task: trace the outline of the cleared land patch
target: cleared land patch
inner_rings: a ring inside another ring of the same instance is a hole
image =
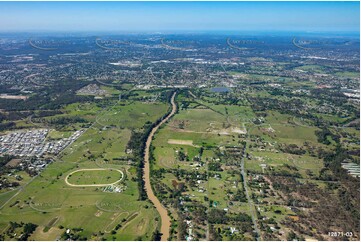
[[[168,139],[168,144],[172,144],[183,145],[196,146],[193,144],[193,140],[182,140],[172,139]]]

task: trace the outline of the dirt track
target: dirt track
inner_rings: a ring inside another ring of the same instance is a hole
[[[160,215],[161,219],[161,227],[160,232],[162,233],[161,240],[166,241],[169,237],[169,232],[171,224],[170,218],[166,209],[154,194],[151,186],[150,179],[150,172],[149,155],[149,151],[150,145],[154,135],[161,125],[165,123],[170,118],[176,113],[177,107],[174,100],[175,100],[176,92],[174,92],[171,99],[172,109],[171,113],[158,124],[157,126],[153,128],[148,137],[146,142],[146,146],[144,156],[144,173],[143,178],[145,185],[145,189],[148,197],[154,205]]]

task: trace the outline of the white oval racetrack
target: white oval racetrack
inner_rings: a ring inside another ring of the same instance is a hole
[[[105,186],[114,185],[122,180],[124,176],[124,174],[121,170],[112,168],[95,168],[91,169],[80,169],[72,172],[67,175],[65,179],[65,183],[70,186],[75,187],[100,187]],[[120,179],[115,182],[106,184],[91,184],[77,185],[73,184],[68,181],[69,176],[75,173],[82,171],[98,171],[96,170],[100,171],[107,170],[114,170],[120,172],[122,176]]]

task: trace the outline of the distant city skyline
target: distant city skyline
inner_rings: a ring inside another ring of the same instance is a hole
[[[348,32],[359,32],[360,24],[360,2],[0,2],[0,32],[41,31],[108,31],[131,32],[147,32],[156,31],[163,32],[196,31],[308,31],[335,32],[339,31]]]

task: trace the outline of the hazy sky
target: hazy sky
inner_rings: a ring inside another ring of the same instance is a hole
[[[359,31],[360,7],[358,2],[0,2],[0,32],[15,31],[188,31],[204,31],[211,30],[240,31],[245,30],[276,31]]]

